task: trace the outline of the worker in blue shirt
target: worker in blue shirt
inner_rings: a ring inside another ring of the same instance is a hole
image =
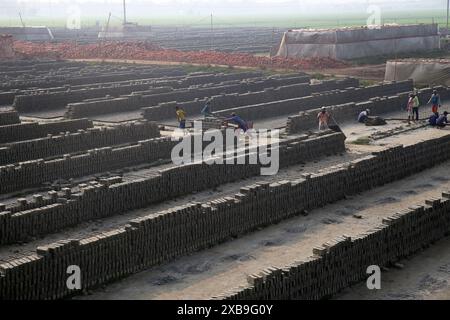
[[[435,125],[436,127],[436,123],[439,117],[439,113],[434,113],[429,119],[429,124],[434,127]]]
[[[246,122],[247,121],[245,121],[234,113],[232,113],[230,117],[224,120],[227,122],[232,122],[238,125],[240,129],[241,129],[245,132],[249,131],[248,130],[248,126]]]

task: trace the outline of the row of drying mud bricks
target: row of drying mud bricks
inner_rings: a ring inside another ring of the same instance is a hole
[[[38,248],[35,254],[0,265],[0,299],[54,299],[76,294],[66,286],[68,266],[77,265],[81,268],[82,288],[87,289],[112,281],[180,256],[214,245],[236,236],[279,221],[313,208],[342,199],[347,196],[396,180],[437,164],[449,158],[450,135],[406,147],[398,146],[349,163],[331,168],[325,172],[310,175],[306,174],[300,180],[271,183],[260,183],[244,188],[234,196],[222,198],[206,203],[194,203],[130,221],[123,227],[81,240],[67,240]],[[361,280],[362,271],[351,266],[361,264],[367,269],[368,265],[386,262],[410,253],[447,233],[450,226],[447,204],[434,214],[426,215],[423,209],[395,224],[395,231],[383,228],[367,236],[370,246],[365,245],[361,240],[354,240],[355,249],[345,260],[334,254],[343,252],[348,239],[323,256],[318,264],[320,273],[304,281],[310,286],[293,292],[294,297],[319,298],[332,293],[346,285],[349,280]],[[258,298],[258,290],[253,297],[251,287],[243,293],[233,293],[226,295],[235,298]],[[285,287],[270,286],[267,295],[263,289],[261,296],[275,298]],[[338,272],[328,273],[326,268],[333,268]],[[349,271],[356,271],[353,279]]]
[[[16,110],[8,110],[4,111],[0,110],[0,126],[15,124],[16,124],[20,123],[20,119],[18,114]]]
[[[186,71],[170,68],[172,69],[162,69],[158,68],[151,71],[133,72],[112,72],[101,75],[102,74],[95,74],[89,75],[64,77],[64,79],[61,79],[61,75],[57,76],[50,76],[40,77],[40,79],[28,80],[11,80],[0,85],[0,90],[13,90],[17,89],[21,90],[31,88],[49,88],[67,85],[80,85],[96,83],[121,81],[150,78],[155,78],[169,76],[182,76],[186,75]]]
[[[15,141],[34,139],[47,136],[49,134],[57,134],[63,132],[75,132],[80,129],[85,130],[93,127],[93,123],[87,119],[75,119],[73,120],[68,120],[43,123],[34,122],[30,123],[22,123],[0,126],[0,143],[2,144]]]
[[[29,201],[19,198],[17,204],[10,206],[0,205],[0,243],[5,244],[29,239],[30,237],[48,234],[80,223],[84,221],[111,216],[135,209],[142,208],[151,204],[156,203],[242,179],[259,175],[261,171],[261,164],[246,164],[240,165],[194,163],[173,167],[151,174],[146,178],[123,182],[120,177],[107,180],[93,181],[89,184],[84,184],[72,190],[66,188],[61,192],[51,191],[46,198],[39,194],[34,196],[34,201]],[[284,142],[280,147],[280,168],[316,159],[328,155],[344,152],[345,148],[344,142],[345,138],[341,133],[326,132],[317,136],[303,136]],[[244,157],[248,159],[248,152]]]
[[[203,98],[225,93],[240,93],[249,91],[275,83],[279,84],[290,83],[294,81],[298,83],[307,83],[311,78],[302,75],[292,78],[270,79],[252,81],[254,78],[247,78],[249,81],[242,81],[242,83],[226,84],[221,85],[220,81],[217,86],[211,86],[204,88],[186,88],[179,90],[169,90],[165,87],[161,88],[160,92],[157,91],[158,88],[144,92],[137,92],[114,99],[99,101],[71,103],[67,107],[66,118],[76,118],[108,113],[136,110],[144,106],[155,106],[161,103],[173,101],[183,102],[186,101],[192,101],[198,98]],[[238,75],[229,75],[226,79],[234,79]],[[240,77],[250,77],[252,74],[244,74]]]
[[[249,286],[229,292],[214,298],[234,300],[317,300],[331,297],[346,288],[354,284],[365,280],[368,276],[366,272],[369,266],[388,266],[402,258],[407,257],[423,249],[450,234],[450,191],[443,193],[441,200],[434,198],[427,200],[423,206],[415,206],[396,213],[384,219],[382,224],[354,238],[344,235],[313,249],[313,255],[304,261],[296,261],[282,268],[273,267],[248,277]]]
[[[16,109],[22,112],[28,112],[36,110],[61,108],[71,103],[99,97],[103,97],[108,95],[116,97],[150,89],[157,84],[158,87],[171,85],[176,87],[202,84],[206,81],[225,81],[238,79],[253,78],[261,75],[256,73],[247,72],[247,73],[236,74],[200,75],[190,75],[173,80],[164,78],[158,79],[153,78],[137,80],[129,83],[122,83],[118,82],[109,84],[100,84],[96,87],[89,88],[85,88],[74,90],[34,94],[16,95],[14,101],[14,105]],[[71,87],[67,85],[67,90]]]
[[[309,85],[301,78],[285,78],[281,79],[275,79],[269,82],[265,81],[262,85],[258,83],[247,83],[242,85],[243,91],[248,93],[240,94],[238,89],[233,93],[209,96],[197,93],[197,97],[201,100],[187,101],[183,101],[179,99],[175,101],[160,103],[158,105],[152,104],[152,107],[142,108],[142,114],[145,119],[152,120],[159,120],[166,119],[173,116],[173,110],[175,105],[181,105],[186,112],[190,115],[200,114],[201,110],[208,99],[210,99],[212,108],[214,112],[235,107],[285,99],[308,96],[315,92],[319,92],[324,90],[341,89],[359,85],[359,81],[353,78],[349,78],[340,80],[330,80],[324,81],[320,84]]]
[[[15,163],[35,159],[40,159],[82,151],[109,146],[134,142],[159,137],[160,133],[157,124],[153,122],[134,122],[110,127],[104,127],[88,128],[86,131],[81,129],[74,133],[67,132],[59,135],[47,135],[47,137],[10,143],[0,146],[0,165]]]
[[[410,92],[405,92],[389,97],[377,97],[364,102],[358,103],[353,102],[351,103],[330,106],[328,110],[333,116],[334,119],[339,122],[350,121],[356,121],[359,113],[367,109],[370,109],[372,115],[380,116],[381,115],[392,112],[397,112],[402,110],[406,110],[406,106]],[[320,111],[321,108],[302,112],[298,115],[289,117],[287,123],[287,134],[293,134],[318,127],[317,115]],[[419,90],[417,93],[420,101],[424,104],[428,101],[432,94],[433,90],[438,90],[442,100],[450,99],[450,88],[439,86],[433,89],[429,88]]]
[[[244,118],[253,120],[271,117],[276,117],[282,115],[294,114],[306,110],[313,109],[318,107],[327,106],[345,103],[352,101],[358,102],[367,100],[373,97],[394,95],[400,92],[413,91],[413,83],[410,79],[405,81],[388,83],[366,87],[354,88],[348,88],[344,90],[335,90],[322,93],[314,94],[312,96],[296,98],[280,101],[275,101],[264,103],[233,108],[214,113],[219,116],[226,116],[233,112]]]

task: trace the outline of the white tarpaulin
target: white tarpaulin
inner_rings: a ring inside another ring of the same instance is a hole
[[[415,83],[426,85],[441,85],[450,86],[450,60],[446,59],[429,59],[425,60],[409,59],[402,60],[388,61],[386,68],[385,80],[391,81],[394,80],[400,80],[413,79]]]
[[[440,39],[438,26],[434,24],[432,25],[409,25],[405,26],[391,25],[387,25],[376,28],[369,28],[365,27],[355,28],[327,29],[310,29],[292,30],[285,33],[282,40],[278,51],[276,55],[283,57],[294,57],[298,58],[309,57],[328,57],[336,59],[351,59],[405,52],[419,51],[436,49],[440,47]]]

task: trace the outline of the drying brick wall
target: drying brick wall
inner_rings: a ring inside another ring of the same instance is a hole
[[[203,98],[225,93],[239,93],[246,92],[262,85],[268,85],[276,80],[269,79],[266,80],[253,82],[251,78],[247,81],[242,81],[242,83],[230,84],[224,85],[220,84],[203,88],[194,87],[180,90],[165,90],[159,93],[147,91],[145,92],[136,92],[132,94],[109,100],[105,100],[89,102],[84,102],[72,103],[67,106],[67,111],[64,117],[71,118],[77,118],[101,114],[130,111],[138,109],[145,106],[156,106],[161,103],[173,101],[183,102],[184,101],[191,101],[198,98]],[[309,77],[302,76],[295,78],[301,83],[309,82]],[[281,79],[275,82],[290,82],[292,78]],[[230,74],[226,79],[233,78],[241,74]],[[246,73],[245,76],[251,76]],[[305,83],[304,87],[308,86]]]
[[[130,221],[126,226],[88,238],[62,241],[38,248],[35,254],[0,265],[0,299],[52,299],[61,298],[75,293],[66,287],[66,268],[72,264],[81,267],[83,289],[91,288],[143,270],[169,260],[219,243],[228,239],[287,218],[299,213],[306,209],[314,208],[343,198],[399,179],[449,159],[450,135],[405,147],[401,146],[391,148],[341,166],[331,168],[326,172],[310,175],[295,181],[281,181],[277,183],[262,183],[243,188],[239,194],[206,203],[194,203]],[[379,230],[385,237],[377,238],[369,235],[374,251],[359,245],[349,258],[350,264],[355,261],[384,262],[373,259],[373,254],[392,256],[410,252],[407,248],[428,244],[423,242],[448,232],[450,225],[447,214],[445,219],[424,214],[416,216],[416,223],[408,225],[398,224],[405,233],[392,232],[387,239],[388,231]],[[341,283],[338,272],[333,274],[335,278],[327,279],[332,283]],[[339,270],[342,260],[331,260]],[[386,241],[397,237],[397,242]],[[0,219],[7,214],[2,212]]]
[[[433,198],[426,201],[425,205],[403,210],[383,220],[382,224],[358,236],[353,239],[344,235],[313,249],[313,256],[301,262],[295,262],[282,268],[273,267],[260,273],[248,276],[249,286],[223,295],[215,298],[235,300],[317,300],[330,297],[345,288],[358,282],[363,281],[368,277],[366,270],[370,265],[386,266],[415,253],[443,238],[450,234],[450,191],[443,193],[442,198]]]
[[[0,146],[0,165],[4,165],[10,163],[21,162],[33,159],[42,159],[54,156],[103,147],[122,144],[159,137],[160,135],[158,126],[152,122],[140,122],[119,125],[112,127],[104,127],[88,128],[86,131],[81,129],[74,133],[67,132],[59,135],[48,135],[47,137],[10,143]]]
[[[228,94],[215,95],[211,97],[211,105],[214,112],[235,107],[267,102],[271,101],[275,101],[308,96],[316,90],[336,89],[345,88],[355,85],[359,85],[358,80],[351,78],[340,80],[328,80],[319,85],[312,85],[300,83],[294,84],[288,84],[276,87],[265,87],[258,91],[254,91],[259,88],[249,83],[242,91],[247,93],[239,94],[239,91]],[[148,107],[142,109],[142,114],[145,119],[156,121],[173,117],[175,105],[182,105],[189,116],[195,115],[200,113],[206,102],[207,98],[201,100],[204,96],[198,94],[199,99],[181,103],[180,100],[170,102],[162,103],[156,106]]]
[[[356,88],[350,88],[343,90],[336,90],[315,94],[311,96],[279,101],[264,103],[233,108],[214,113],[219,116],[227,116],[234,112],[245,119],[252,120],[273,117],[290,114],[294,114],[305,110],[314,109],[318,107],[327,106],[344,103],[351,101],[357,102],[367,100],[373,97],[382,96],[389,96],[400,92],[413,91],[413,82],[409,80],[405,81],[377,85],[368,87]]]
[[[378,116],[391,112],[396,112],[407,109],[406,107],[410,92],[405,92],[389,97],[379,97],[373,98],[368,101],[357,103],[353,102],[339,105],[334,105],[327,108],[337,122],[356,121],[360,112],[370,108],[371,114]],[[320,108],[317,109],[309,110],[302,112],[298,115],[289,117],[287,123],[287,134],[293,134],[309,130],[318,126],[317,115],[320,111]],[[433,89],[428,88],[426,89],[422,89],[417,92],[420,101],[424,104],[428,101],[432,94]],[[440,95],[443,100],[450,98],[450,89],[443,87],[436,87]],[[406,110],[405,112],[405,119],[406,117]]]
[[[51,191],[47,198],[37,194],[34,201],[29,202],[25,199],[19,199],[17,204],[10,206],[0,205],[0,212],[5,211],[0,217],[0,243],[9,243],[21,240],[26,240],[30,237],[55,232],[64,228],[76,225],[83,221],[105,217],[144,207],[148,205],[206,189],[245,178],[260,175],[261,166],[258,164],[250,165],[248,160],[245,165],[236,165],[195,163],[173,167],[156,172],[148,173],[147,177],[136,180],[122,182],[121,178],[80,185],[72,194],[70,189],[64,189],[62,193]],[[306,135],[283,142],[280,146],[280,167],[284,167],[340,152],[345,151],[344,134],[326,132],[320,135],[310,137]]]
[[[20,119],[18,114],[16,110],[4,110],[6,111],[0,110],[0,126],[8,125],[12,124],[16,124],[20,123]]]
[[[0,126],[0,143],[5,143],[23,140],[33,139],[46,136],[48,134],[57,134],[63,132],[75,132],[80,129],[86,130],[86,129],[94,127],[91,121],[87,119],[77,119],[73,120],[68,120],[43,123],[31,122],[33,123],[24,123]]]

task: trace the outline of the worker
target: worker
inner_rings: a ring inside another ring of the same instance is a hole
[[[329,120],[331,116],[330,114],[325,107],[322,107],[321,109],[321,113],[320,111],[317,116],[319,123],[319,131],[326,130],[329,128],[328,125]]]
[[[446,111],[440,116],[439,117],[436,122],[436,126],[439,128],[443,128],[444,127],[448,124],[448,120],[447,115],[448,117],[448,112]]]
[[[210,100],[208,100],[205,105],[201,112],[202,115],[206,118],[206,117],[210,117],[213,116],[211,107],[211,103]]]
[[[432,96],[428,102],[427,104],[432,104],[432,113],[436,113],[438,112],[440,107],[441,107],[441,101],[440,96],[437,91],[438,90],[434,90]]]
[[[429,124],[434,127],[436,126],[436,123],[439,117],[439,113],[436,113],[432,115],[429,119]]]
[[[248,127],[247,123],[242,118],[238,116],[234,113],[232,113],[230,118],[225,119],[225,122],[232,122],[238,125],[239,129],[241,129],[245,132],[244,133],[248,131],[249,128]]]
[[[420,103],[419,99],[417,95],[413,93],[411,93],[409,97],[408,104],[407,103],[408,118],[408,122],[412,121],[410,120],[417,121],[419,120],[419,109]]]
[[[184,110],[181,107],[177,106],[176,106],[176,114],[177,120],[179,123],[179,128],[181,129],[185,129],[186,127],[186,114]]]
[[[359,114],[358,118],[358,122],[360,123],[364,123],[368,120],[370,112],[370,109],[367,109],[363,111]]]

